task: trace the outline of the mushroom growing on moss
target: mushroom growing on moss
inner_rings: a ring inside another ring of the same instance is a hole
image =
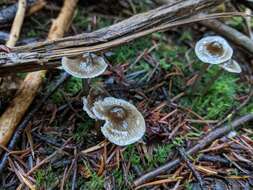
[[[212,64],[217,64],[224,69],[230,72],[235,73],[239,73],[241,72],[241,68],[239,64],[235,61],[232,58],[233,54],[233,50],[226,40],[223,38],[219,36],[212,36],[210,37],[205,37],[198,41],[195,47],[195,52],[197,56],[202,62]]]
[[[106,97],[106,98],[98,100],[93,103],[93,107],[88,109],[83,109],[90,115],[96,119],[106,121],[101,130],[104,136],[111,142],[117,145],[122,146],[128,145],[136,142],[142,138],[145,132],[146,128],[145,121],[142,115],[135,106],[124,100],[111,97]],[[86,101],[83,102],[86,104]]]
[[[72,57],[63,57],[61,61],[62,65],[62,68],[71,75],[78,78],[93,78],[98,76],[102,74],[106,69],[108,65],[107,64],[103,57],[95,55],[96,54],[94,54],[87,53],[82,55],[71,58]]]

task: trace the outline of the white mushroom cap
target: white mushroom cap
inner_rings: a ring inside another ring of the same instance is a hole
[[[195,52],[197,56],[202,62],[212,64],[220,64],[226,62],[231,59],[233,54],[233,50],[226,40],[223,38],[219,36],[212,36],[210,37],[205,37],[200,40],[196,43],[195,50]]]
[[[88,55],[90,54],[82,54],[84,55],[72,58],[67,57],[63,57],[61,62],[62,64],[63,69],[71,75],[75,77],[82,78],[93,78],[98,76],[102,74],[106,69],[108,65],[107,64],[103,57],[97,56],[94,54]]]
[[[142,138],[145,132],[146,128],[145,121],[142,115],[135,106],[124,100],[111,97],[106,98],[98,101],[94,103],[94,108],[93,106],[92,111],[98,119],[105,120],[105,123],[101,129],[102,132],[107,139],[113,143],[122,146],[128,145],[136,142]]]
[[[231,60],[229,61],[228,61],[222,64],[221,67],[229,72],[236,73],[241,73],[242,71],[241,66],[240,68],[239,62],[238,64],[235,60]]]

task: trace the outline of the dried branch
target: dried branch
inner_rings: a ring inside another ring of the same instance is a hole
[[[0,119],[0,144],[6,147],[16,127],[20,122],[22,118],[32,102],[39,88],[40,88],[46,73],[46,71],[38,71],[40,72],[29,73],[24,80],[20,88],[17,93],[16,97],[12,100],[11,104],[7,109],[2,115]],[[67,29],[72,19],[77,1],[78,0],[65,0],[64,5],[57,19],[53,23],[49,32],[48,39],[53,40],[57,38],[62,37],[64,33]]]
[[[11,47],[15,46],[16,42],[19,37],[22,26],[24,20],[26,8],[26,0],[19,0],[18,4],[18,8],[14,21],[12,25],[11,31],[9,39],[6,44],[6,45]],[[4,122],[0,124],[0,144],[6,146],[11,136],[14,129],[13,127],[8,128],[10,127],[8,125],[4,125],[7,123],[5,122]]]
[[[170,27],[195,21],[203,20],[203,18],[198,18],[190,19],[188,18],[204,10],[209,9],[224,2],[224,0],[200,0],[196,1],[192,0],[176,0],[158,8],[145,13],[139,14],[123,21],[90,33],[86,33],[71,37],[62,38],[62,39],[48,41],[12,48],[10,54],[4,54],[0,55],[0,61],[2,65],[0,68],[0,75],[4,75],[8,69],[8,72],[26,70],[31,70],[44,69],[49,67],[55,67],[55,62],[59,61],[64,56],[72,56],[81,54],[87,52],[97,52],[107,50],[113,47],[118,46],[151,33],[159,31],[164,31]],[[216,14],[211,16],[211,18],[219,16],[231,16],[231,14],[222,13],[224,14]]]
[[[14,47],[19,37],[20,33],[23,23],[25,16],[26,8],[27,4],[26,0],[19,0],[18,5],[18,9],[14,20],[12,26],[10,34],[9,39],[6,44],[9,47]]]
[[[189,168],[197,182],[199,183],[200,187],[201,190],[204,190],[204,183],[202,178],[198,171],[196,170],[194,166],[189,159],[187,154],[184,149],[185,148],[179,148],[179,152],[182,159],[186,164],[188,168]]]
[[[215,129],[209,133],[200,140],[199,140],[197,144],[187,151],[188,156],[189,155],[193,155],[197,153],[201,150],[202,150],[216,140],[226,135],[231,131],[240,129],[243,125],[244,124],[248,122],[253,120],[253,114],[249,114],[235,120],[231,123],[223,126],[219,128]],[[159,175],[169,171],[170,170],[176,167],[181,163],[181,159],[176,159],[174,160],[169,162],[164,165],[159,167],[154,170],[149,172],[138,178],[134,181],[134,185],[137,186],[141,185],[141,184],[154,178]]]

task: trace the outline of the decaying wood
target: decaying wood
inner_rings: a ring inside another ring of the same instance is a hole
[[[216,129],[215,129],[209,133],[200,140],[199,140],[197,144],[188,150],[187,153],[189,155],[193,155],[197,153],[201,150],[202,150],[216,140],[226,135],[231,131],[240,129],[243,125],[244,124],[248,122],[253,120],[253,114],[249,114],[237,119],[234,121]],[[157,168],[156,169],[145,174],[134,181],[134,186],[138,186],[156,177],[157,176],[169,171],[170,170],[176,167],[181,163],[181,159],[176,159],[174,160],[169,162],[164,165]]]
[[[18,9],[14,20],[12,26],[9,38],[6,44],[7,46],[11,47],[15,46],[16,43],[19,37],[20,33],[23,23],[25,15],[26,9],[26,0],[19,0],[18,5]],[[5,146],[8,142],[8,141],[11,136],[14,129],[13,127],[8,128],[10,127],[7,124],[6,126],[4,121],[1,126],[1,123],[0,126],[0,144]]]
[[[224,36],[229,39],[234,43],[239,46],[242,47],[250,53],[252,54],[253,52],[253,41],[248,37],[242,33],[235,29],[217,20],[207,20],[199,22],[201,23],[201,24],[211,29],[216,32],[220,35]]]
[[[19,123],[33,100],[36,94],[42,83],[46,73],[45,69],[44,71],[33,72],[28,74],[24,80],[14,99],[11,102],[11,104],[2,115],[0,119],[0,128],[5,129],[1,131],[0,138],[0,144],[6,147],[16,127]],[[53,21],[48,37],[49,40],[53,40],[57,38],[62,37],[64,33],[68,28],[69,24],[72,20],[73,15],[75,7],[77,3],[77,0],[65,0],[64,5],[57,19]]]
[[[158,8],[145,13],[139,14],[123,21],[90,33],[86,33],[71,37],[62,38],[62,39],[48,41],[12,48],[11,53],[7,54],[2,53],[0,56],[0,62],[2,62],[2,66],[0,68],[0,75],[6,74],[6,68],[10,72],[16,70],[21,71],[22,69],[27,70],[31,69],[34,70],[46,68],[51,64],[55,65],[55,62],[60,60],[62,56],[72,56],[81,54],[87,52],[97,52],[107,50],[113,47],[126,43],[135,39],[154,32],[166,30],[169,27],[175,26],[180,24],[189,23],[189,17],[207,9],[214,7],[224,2],[224,0],[200,0],[196,1],[192,0],[176,0]]]

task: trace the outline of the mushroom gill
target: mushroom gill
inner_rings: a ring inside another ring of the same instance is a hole
[[[78,78],[93,78],[98,76],[102,74],[106,69],[108,65],[107,64],[103,57],[92,54],[87,53],[76,57],[71,58],[69,57],[63,57],[61,62],[62,64],[62,68],[71,75]]]
[[[101,129],[102,133],[108,140],[117,145],[122,146],[128,145],[134,143],[142,138],[146,130],[145,121],[142,115],[135,106],[124,100],[111,97],[107,97],[102,100],[97,100],[92,108],[92,112],[98,119],[106,121]]]

